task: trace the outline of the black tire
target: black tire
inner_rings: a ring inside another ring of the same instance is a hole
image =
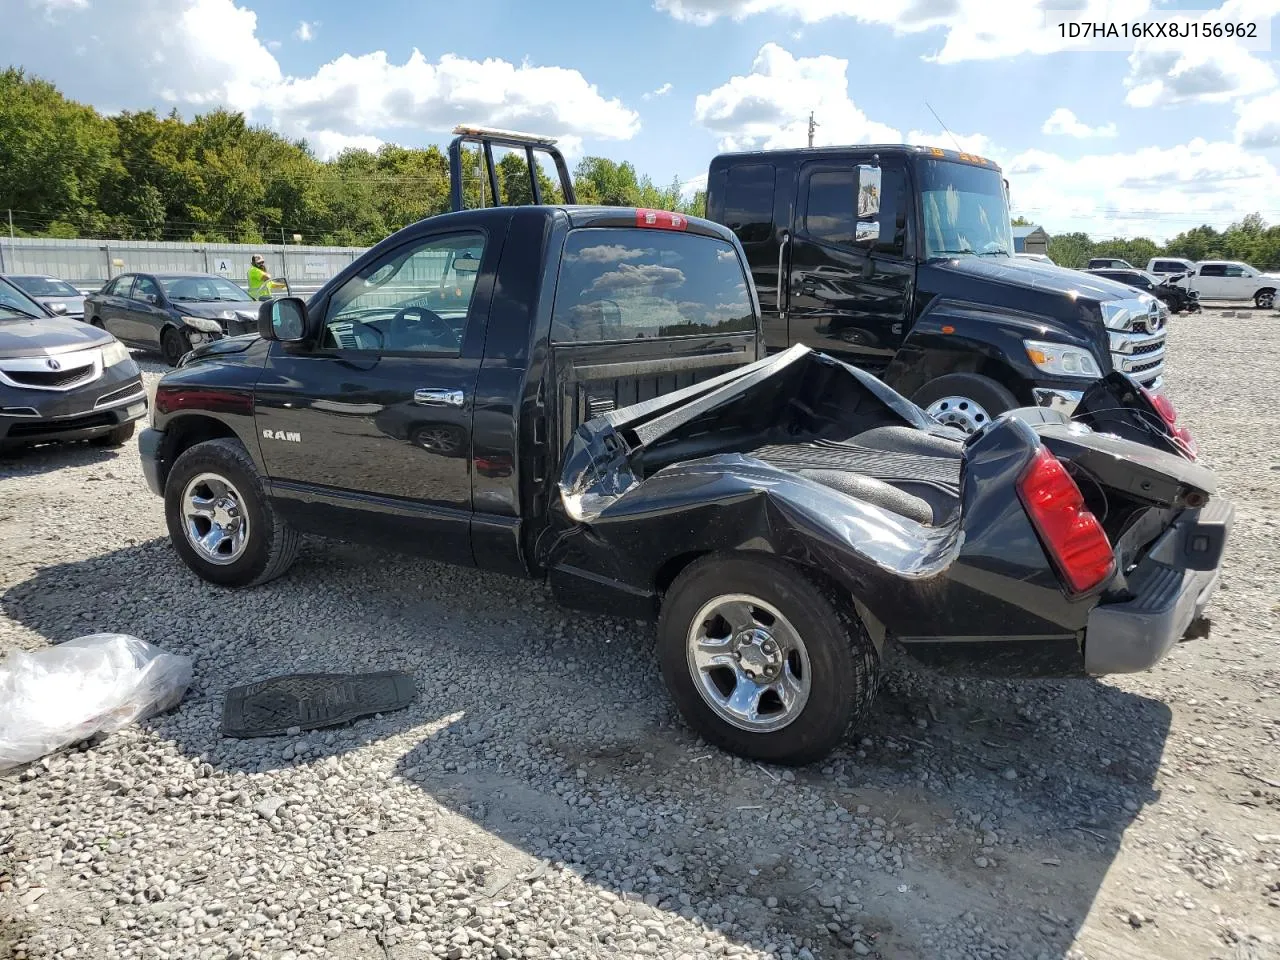
[[[979,427],[1009,410],[1017,408],[1019,404],[1014,395],[1000,383],[986,376],[970,373],[957,373],[941,376],[927,383],[912,396],[911,401],[925,411],[933,404],[951,397],[967,400],[981,408],[981,415],[960,407],[951,412],[958,420],[971,419]],[[962,430],[957,421],[950,424]]]
[[[106,330],[103,321],[97,317],[93,317],[89,322],[91,326],[101,329]]]
[[[167,526],[173,545],[188,567],[208,582],[230,587],[256,586],[283,575],[297,558],[299,536],[274,510],[263,489],[261,479],[245,447],[237,439],[221,438],[196,444],[178,456],[167,479],[165,490],[165,512]],[[211,474],[224,479],[239,493],[243,515],[248,518],[248,531],[243,553],[231,563],[219,564],[206,559],[190,544],[186,533],[182,499],[188,483],[202,474]]]
[[[173,327],[166,327],[161,336],[161,355],[166,364],[172,367],[176,367],[181,359],[191,348],[190,341],[186,335]]]
[[[1271,309],[1275,304],[1275,290],[1269,288],[1258,291],[1255,296],[1255,306],[1259,309]]]
[[[91,439],[91,445],[106,448],[114,448],[122,446],[128,442],[134,435],[136,427],[136,421],[130,421],[116,427],[107,433]]]
[[[721,554],[702,557],[684,570],[666,593],[658,628],[658,655],[667,689],[687,723],[707,741],[740,757],[796,767],[820,760],[839,744],[852,724],[866,716],[875,697],[880,677],[880,656],[847,597],[788,562],[760,555]],[[810,691],[804,707],[788,724],[770,732],[755,732],[737,727],[719,715],[704,698],[687,658],[686,645],[693,622],[705,604],[725,594],[746,594],[771,605],[788,619],[802,638],[810,663]]]

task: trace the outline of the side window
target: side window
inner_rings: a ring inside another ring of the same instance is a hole
[[[747,244],[770,240],[772,235],[774,221],[773,214],[774,200],[775,170],[772,164],[747,164],[730,167],[727,172],[723,214],[723,223],[737,235],[741,243]]]
[[[743,266],[733,245],[719,239],[669,231],[628,228],[581,228],[571,231],[566,240],[553,306],[552,337],[555,342],[593,342],[703,335],[755,331],[757,322]]]
[[[1200,272],[1200,276],[1209,277],[1222,277],[1227,275],[1225,265],[1221,264],[1208,264],[1201,267]]]
[[[843,170],[816,170],[808,175],[803,231],[813,239],[895,256],[905,254],[908,204],[905,172],[901,167],[860,165]]]
[[[851,246],[853,242],[855,221],[855,199],[856,175],[853,167],[843,170],[819,170],[808,175],[803,231],[811,238],[827,242]]]
[[[1224,277],[1242,277],[1246,276],[1245,270],[1241,266],[1235,265],[1229,265],[1225,267]]]
[[[475,231],[434,237],[408,243],[358,272],[333,294],[328,304],[322,348],[381,353],[417,353],[448,357],[459,357],[485,246],[484,235]]]
[[[160,287],[149,277],[137,276],[131,294],[131,298],[138,301],[146,301],[148,296],[153,296],[157,302],[160,298]]]

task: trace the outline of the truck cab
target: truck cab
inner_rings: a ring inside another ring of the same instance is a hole
[[[1005,180],[996,164],[972,154],[906,145],[871,145],[723,154],[712,160],[708,176],[707,217],[732,229],[743,245],[761,298],[767,349],[778,352],[800,342],[871,372],[944,423],[971,433],[1010,408],[1036,405],[1071,411],[1090,381],[1113,371],[1125,372],[1149,390],[1161,388],[1167,312],[1155,298],[1104,278],[1015,257]]]

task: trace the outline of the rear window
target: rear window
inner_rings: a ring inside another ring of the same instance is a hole
[[[569,232],[560,270],[553,312],[552,338],[558,342],[586,342],[700,335],[755,331],[756,320],[745,276],[735,248],[723,240],[671,231],[616,228],[582,228]]]

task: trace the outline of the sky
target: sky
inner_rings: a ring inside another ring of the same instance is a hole
[[[414,0],[0,0],[0,63],[20,66],[103,111],[176,108],[187,117],[223,105],[290,137],[305,137],[321,158],[351,146],[446,144],[456,123],[469,122],[556,136],[571,161],[590,154],[628,161],[660,185],[679,179],[688,193],[703,185],[708,162],[719,151],[805,145],[810,110],[816,120],[815,144],[910,142],[970,150],[1000,164],[1010,182],[1014,211],[1054,233],[1083,230],[1098,238],[1143,235],[1162,240],[1204,222],[1221,228],[1253,211],[1280,223],[1280,72],[1269,34],[1280,0],[550,0],[469,0],[464,4]],[[1091,45],[1063,38],[1054,18],[1093,23],[1127,23],[1189,11],[1209,22],[1258,23],[1258,39],[1141,39]]]

